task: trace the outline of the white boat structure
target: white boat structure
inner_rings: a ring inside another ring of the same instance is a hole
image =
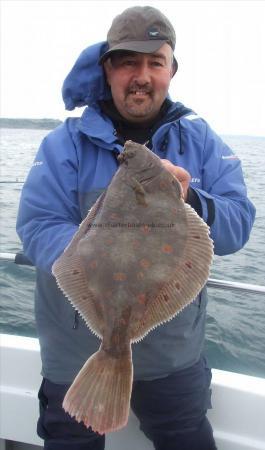
[[[0,334],[0,450],[38,450],[43,448],[43,443],[36,433],[36,425],[38,414],[38,404],[37,395],[41,380],[40,371],[41,365],[38,340],[34,338]],[[265,450],[265,379],[236,373],[213,369],[212,390],[212,401],[213,409],[207,413],[213,427],[218,450]],[[106,450],[153,450],[153,446],[139,430],[138,421],[132,412],[127,426],[120,431],[108,434],[106,438]],[[210,279],[208,285],[214,287],[260,293],[265,295],[265,287]],[[0,259],[15,261],[15,255],[5,254],[0,254]]]

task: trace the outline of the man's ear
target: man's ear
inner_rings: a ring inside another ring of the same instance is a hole
[[[176,73],[178,69],[178,65],[174,57],[172,64],[171,71],[171,78],[173,78]]]
[[[109,59],[107,59],[103,64],[104,71],[105,73],[106,81],[109,86],[111,85],[110,81],[111,77],[112,69],[111,63]]]

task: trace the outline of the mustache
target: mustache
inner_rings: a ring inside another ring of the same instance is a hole
[[[140,92],[146,94],[152,94],[153,91],[151,85],[147,83],[148,84],[141,85],[137,83],[133,83],[133,84],[129,86],[127,90],[127,94],[135,93],[136,92]]]

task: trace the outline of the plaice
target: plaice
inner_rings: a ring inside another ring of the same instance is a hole
[[[213,253],[213,246],[208,227],[192,208],[183,201],[179,182],[163,166],[160,159],[144,146],[127,141],[123,152],[119,157],[121,163],[107,190],[97,201],[79,228],[68,247],[54,264],[52,270],[59,286],[84,319],[89,328],[103,340],[99,350],[89,358],[73,382],[64,399],[63,407],[72,416],[99,433],[114,431],[126,425],[128,419],[133,373],[130,343],[139,341],[153,328],[171,319],[193,300],[207,281]]]

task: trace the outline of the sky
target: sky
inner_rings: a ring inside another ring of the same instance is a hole
[[[113,18],[129,6],[142,5],[150,5],[158,8],[169,18],[175,29],[177,38],[175,54],[179,64],[179,70],[171,82],[170,95],[173,100],[180,101],[194,110],[210,124],[215,131],[221,134],[233,134],[265,136],[265,1],[247,0],[202,0],[140,1],[66,0],[1,0],[1,61],[0,84],[1,90],[0,111],[2,117],[53,118],[62,120],[71,115],[79,116],[83,110],[77,109],[70,113],[64,110],[64,106],[61,96],[61,87],[64,79],[82,50],[92,44],[105,40]]]

